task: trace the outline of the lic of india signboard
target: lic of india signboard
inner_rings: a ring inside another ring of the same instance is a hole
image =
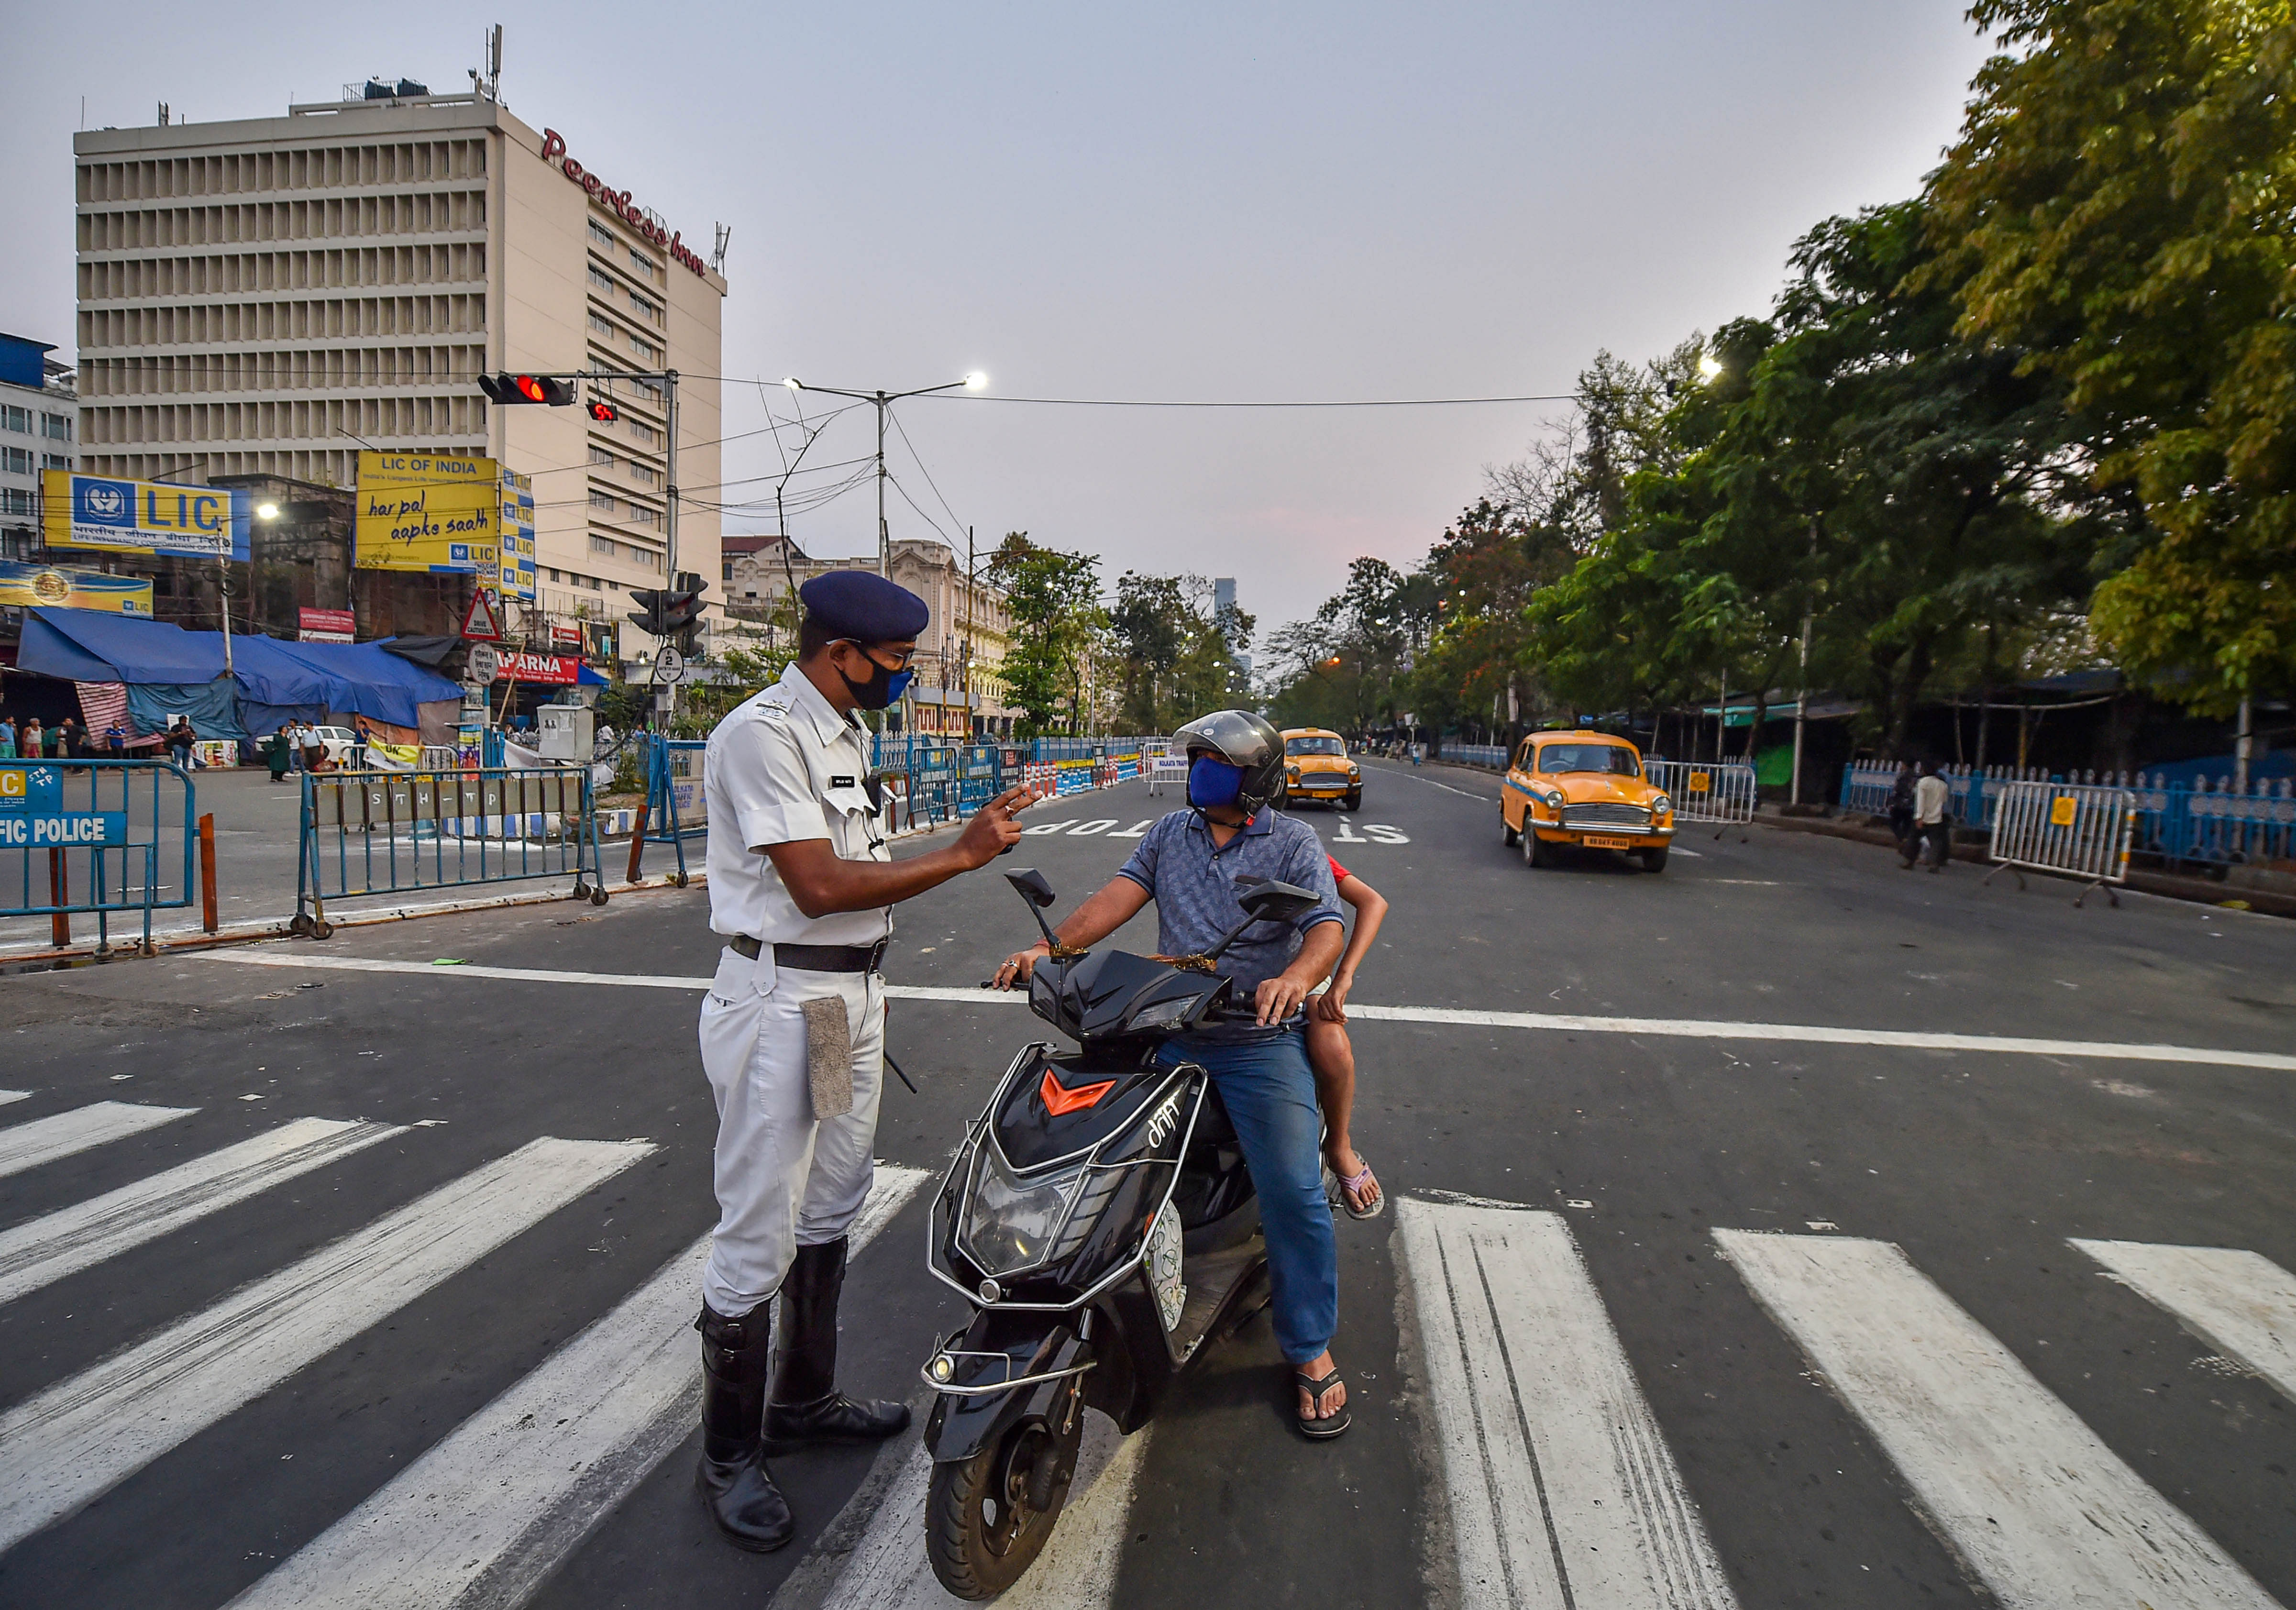
[[[44,849],[110,847],[126,843],[126,812],[73,812],[63,809],[61,768],[45,765],[0,766],[0,849]]]
[[[52,548],[96,549],[115,553],[247,560],[252,500],[245,490],[120,479],[50,469],[42,472],[42,522],[45,542]]]
[[[362,451],[358,456],[354,542],[356,569],[474,574],[489,585],[498,579],[503,495],[498,464],[495,459],[418,453]]]

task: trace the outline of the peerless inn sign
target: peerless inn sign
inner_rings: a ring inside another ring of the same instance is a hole
[[[605,185],[596,174],[586,170],[579,161],[566,154],[567,142],[556,130],[545,128],[540,155],[545,161],[556,162],[570,181],[578,185],[643,237],[667,250],[671,258],[699,275],[707,278],[708,266],[683,243],[681,232],[671,232],[653,221],[645,209],[633,203],[629,191],[615,191]]]

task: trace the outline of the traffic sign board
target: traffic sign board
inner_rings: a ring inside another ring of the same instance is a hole
[[[682,655],[676,648],[665,645],[658,650],[653,661],[653,674],[655,682],[675,684],[683,678],[685,662]]]
[[[470,680],[481,686],[489,686],[498,677],[500,670],[500,657],[491,644],[481,641],[473,644],[468,653],[467,669]]]
[[[461,629],[461,635],[463,638],[488,642],[500,642],[503,637],[499,617],[491,596],[483,587],[475,591]]]

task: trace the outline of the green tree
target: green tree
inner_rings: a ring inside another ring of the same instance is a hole
[[[2222,714],[2248,694],[2296,685],[2296,19],[2287,0],[1977,0],[1971,15],[2005,47],[1980,74],[1961,139],[1930,185],[1931,227],[1956,277],[1963,330],[1972,338],[2021,351],[2030,369],[2062,380],[2095,491],[2143,506],[2125,565],[2095,591],[2093,627],[2128,670],[2200,711]]]
[[[1022,710],[1021,735],[1034,735],[1057,730],[1082,731],[1088,717],[1086,675],[1095,645],[1106,623],[1101,605],[1097,558],[1033,545],[1025,532],[1009,532],[985,568],[988,579],[1004,592],[1013,625],[1012,645],[997,670],[1012,702]]]

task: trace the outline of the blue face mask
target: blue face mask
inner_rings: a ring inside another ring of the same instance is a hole
[[[1198,809],[1211,809],[1234,804],[1240,793],[1244,773],[1241,768],[1209,755],[1200,755],[1191,763],[1188,784],[1188,803]]]

